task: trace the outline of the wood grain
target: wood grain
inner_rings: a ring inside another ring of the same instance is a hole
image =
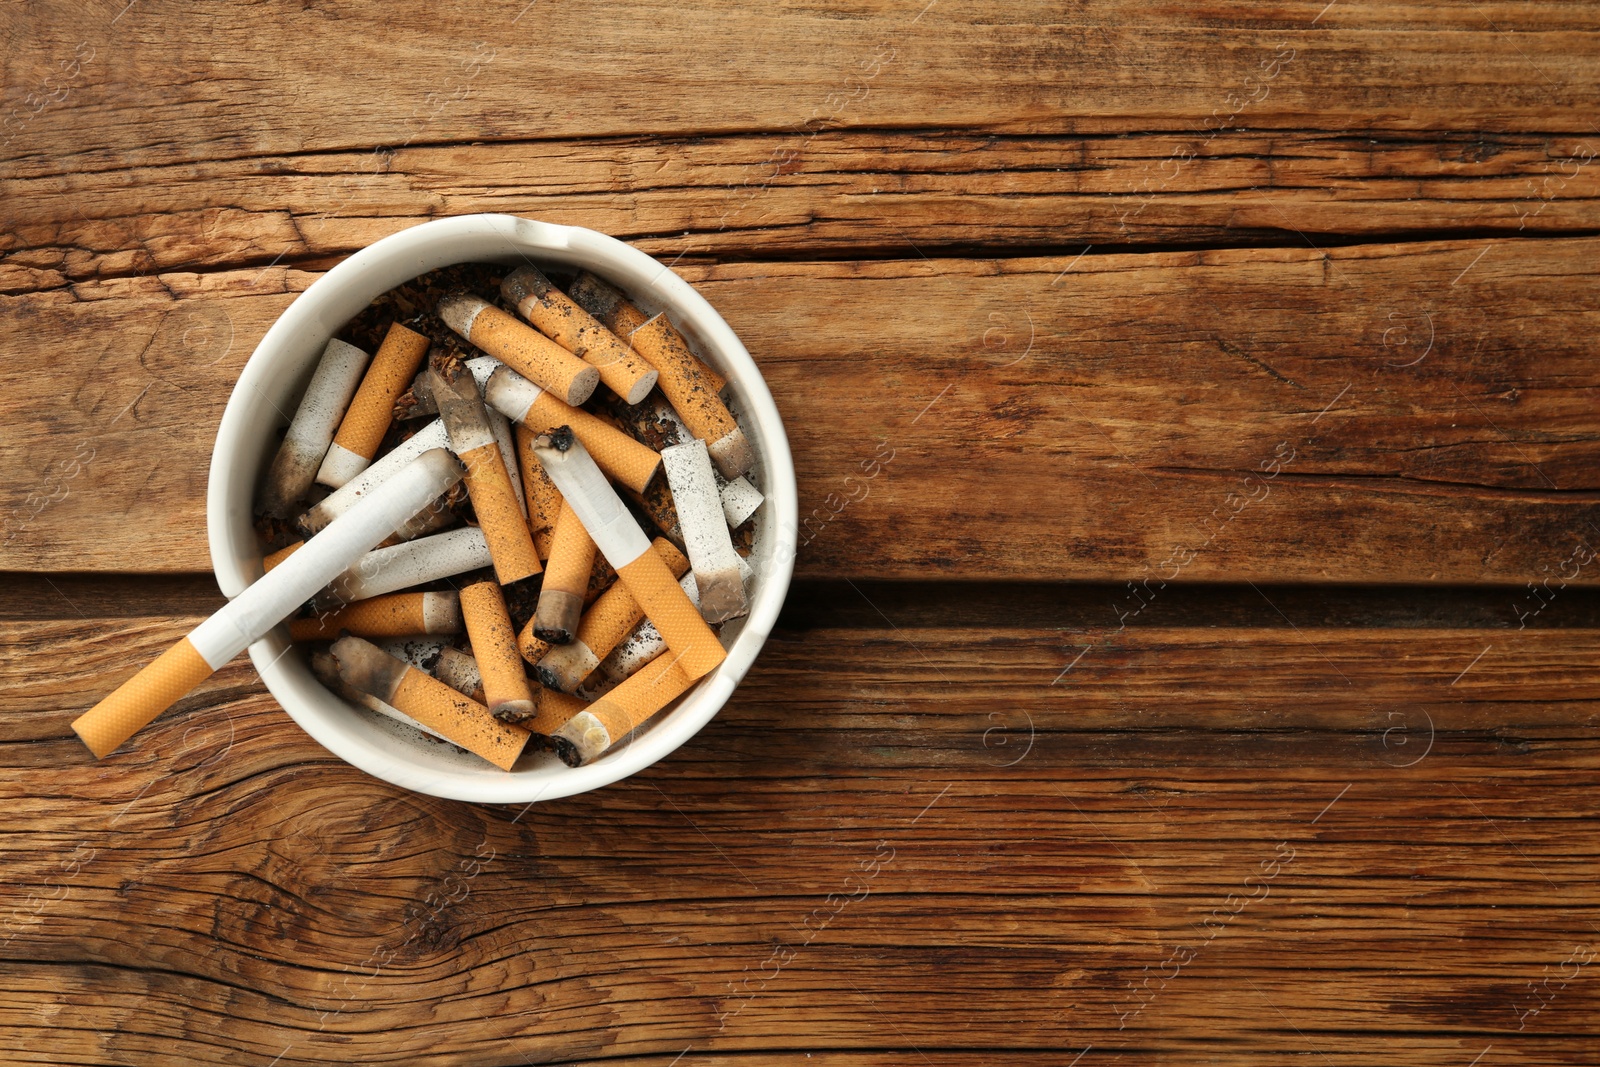
[[[73,711],[195,620],[128,619],[4,624],[0,679],[14,704],[0,734],[0,796],[30,813],[9,831],[3,1026],[7,1059],[25,1063],[48,1026],[52,1061],[135,1062],[177,1051],[194,1062],[312,1064],[336,1054],[369,1062],[671,1062],[803,1062],[805,1050],[849,1063],[1047,1061],[1051,1048],[1177,1063],[1228,1031],[1230,1058],[1254,1063],[1317,1052],[1347,1062],[1452,1062],[1492,1044],[1501,1062],[1541,1062],[1594,1029],[1600,989],[1573,948],[1595,946],[1593,773],[1600,631],[1185,629],[977,632],[958,628],[780,631],[728,708],[686,748],[646,773],[592,795],[523,809],[477,807],[404,794],[333,761],[277,711],[240,660],[114,759],[93,764],[67,732]],[[1095,650],[1052,685],[1073,645]]]
[[[954,249],[999,250],[1080,245],[1302,243],[1328,236],[1448,235],[1450,231],[1528,235],[1600,229],[1600,137],[1371,131],[1364,134],[1231,130],[1218,133],[1047,136],[877,131],[669,138],[638,137],[408,147],[393,153],[380,173],[363,173],[363,152],[328,152],[102,169],[7,182],[10,220],[0,239],[0,291],[29,292],[99,277],[283,263],[316,267],[429,218],[477,212],[504,212],[594,228],[668,259],[814,257],[880,250],[896,257]]]
[[[165,162],[381,147],[363,172],[382,171],[386,149],[410,144],[631,135],[697,135],[829,126],[1063,133],[1211,127],[1463,129],[1589,132],[1581,117],[1600,103],[1600,54],[1593,15],[1572,4],[1490,5],[1449,12],[1386,3],[1222,5],[1198,11],[1177,5],[1094,4],[1068,14],[1049,4],[936,6],[884,2],[752,9],[693,7],[644,0],[543,11],[518,0],[452,12],[447,26],[426,6],[362,3],[329,8],[188,12],[183,36],[168,33],[171,4],[110,1],[67,10],[40,4],[7,7],[3,31],[30,44],[7,63],[6,168],[14,174],[59,173]]]
[[[1037,259],[729,264],[679,268],[723,313],[755,355],[783,414],[799,471],[804,534],[799,573],[818,576],[1414,582],[1593,582],[1596,571],[1566,565],[1596,535],[1597,377],[1588,342],[1600,326],[1592,299],[1596,238],[1074,256]],[[203,477],[220,409],[250,347],[311,274],[268,266],[259,270],[106,279],[11,299],[0,341],[19,360],[50,363],[56,374],[25,377],[1,404],[14,431],[0,445],[9,535],[0,567],[19,570],[204,571]]]

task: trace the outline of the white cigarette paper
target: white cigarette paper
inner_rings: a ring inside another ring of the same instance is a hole
[[[618,572],[650,549],[650,542],[609,482],[579,441],[573,438],[566,453],[543,449],[535,449],[548,476],[572,507],[595,543],[597,549]]]
[[[369,552],[336,579],[318,602],[331,604],[352,602],[430,582],[488,566],[491,562],[487,542],[481,530],[476,527],[466,527]]]
[[[705,441],[694,440],[662,450],[661,457],[684,536],[686,550],[699,592],[701,616],[711,623],[719,623],[746,613],[747,605],[739,567]]]
[[[192,631],[187,640],[211,667],[218,669],[288,616],[372,546],[383,539],[462,476],[461,464],[443,448],[424,453],[299,549]]]
[[[731,528],[736,528],[743,524],[760,506],[764,501],[764,497],[746,477],[742,476],[732,481],[721,481],[718,471],[719,483],[719,496],[727,524]]]
[[[261,505],[262,512],[282,518],[289,518],[290,509],[308,493],[370,358],[366,352],[341,340],[331,339],[326,346],[267,475]]]
[[[308,533],[315,533],[350,508],[359,500],[424,452],[436,448],[448,448],[448,440],[442,421],[436,418],[307,511],[299,520],[300,528]]]
[[[476,699],[480,699],[483,684],[480,670],[474,657],[456,648],[447,646],[441,649],[432,673],[441,681],[463,695]]]

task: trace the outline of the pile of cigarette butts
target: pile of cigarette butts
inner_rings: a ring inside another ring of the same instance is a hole
[[[72,724],[94,755],[101,758],[285,619],[292,640],[306,645],[316,677],[349,702],[408,724],[510,771],[525,750],[551,749],[570,767],[598,758],[721,663],[726,654],[714,627],[746,613],[750,567],[735,540],[764,499],[747,476],[756,462],[751,446],[723,398],[725,380],[698,358],[664,313],[648,316],[602,279],[580,272],[563,292],[538,269],[525,265],[502,278],[499,305],[457,288],[410,323],[461,339],[447,347],[394,319],[373,356],[344,340],[329,340],[259,490],[257,520],[305,535],[264,557],[264,576]]]

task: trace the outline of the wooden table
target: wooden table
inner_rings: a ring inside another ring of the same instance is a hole
[[[1600,337],[1600,8],[1550,2],[1422,6],[1343,0],[1268,5],[844,3],[820,5],[284,3],[209,6],[92,0],[8,5],[0,138],[3,578],[0,1056],[6,1063],[467,1064],[1476,1064],[1594,1062],[1600,1022],[1599,678]],[[597,793],[530,807],[479,807],[409,794],[356,772],[309,741],[237,661],[117,755],[95,763],[68,730],[70,720],[220,602],[208,570],[203,503],[210,444],[235,375],[272,319],[321,272],[372,240],[433,217],[493,210],[597,228],[668,260],[721,310],[755,355],[788,422],[809,536],[780,628],[724,713],[671,759]]]

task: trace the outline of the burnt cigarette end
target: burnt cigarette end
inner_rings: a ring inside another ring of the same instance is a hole
[[[543,300],[553,287],[549,279],[539,270],[530,266],[525,266],[514,271],[503,280],[500,287],[501,295],[513,305],[518,305],[530,296]]]
[[[559,452],[564,453],[570,450],[576,437],[569,425],[563,425],[540,434],[534,441],[534,450],[545,449],[553,449]]]
[[[566,645],[573,641],[582,614],[583,596],[560,590],[547,588],[540,593],[534,618],[535,635],[553,645]]]
[[[537,704],[531,700],[516,699],[504,701],[490,708],[491,713],[498,721],[510,724],[521,724],[535,717],[538,711]]]
[[[586,710],[577,713],[550,737],[557,755],[569,766],[576,767],[602,754],[611,746],[612,740],[606,726],[593,714]]]
[[[343,634],[329,649],[337,664],[339,676],[354,688],[383,700],[388,701],[408,668],[408,664],[390,655],[374,644],[359,637]]]
[[[436,307],[436,312],[440,319],[452,330],[464,338],[470,336],[472,325],[478,314],[486,305],[485,301],[464,290],[455,290],[441,298]]]
[[[398,420],[408,420],[437,414],[438,408],[431,386],[431,359],[430,365],[425,367],[414,377],[410,386],[397,400],[394,409],[394,417]]]
[[[541,664],[536,664],[533,669],[540,683],[545,689],[560,689],[562,685],[562,679],[555,671]]]
[[[561,761],[568,767],[576,767],[581,765],[582,759],[576,746],[571,742],[557,735],[550,738],[550,746]]]

